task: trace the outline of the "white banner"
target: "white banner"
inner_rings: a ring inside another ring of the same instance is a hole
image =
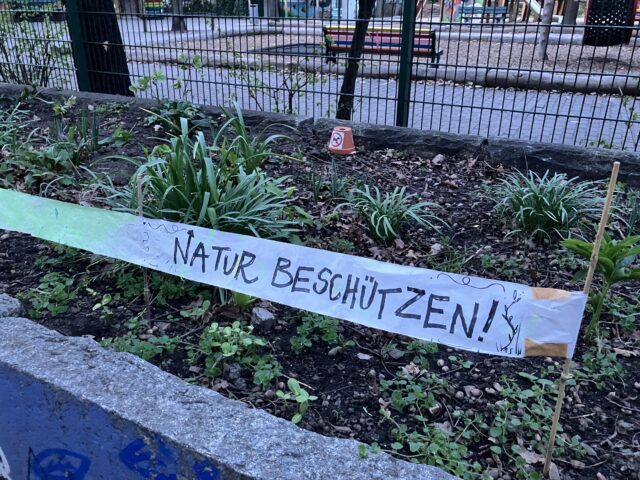
[[[587,297],[583,293],[530,287],[524,285],[392,264],[364,258],[165,221],[145,219],[128,214],[74,205],[0,189],[0,228],[18,231],[185,278],[379,329],[467,350],[512,357],[539,355],[572,357]]]

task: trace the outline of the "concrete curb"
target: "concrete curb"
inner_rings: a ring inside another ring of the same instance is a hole
[[[0,318],[7,317],[14,317],[19,316],[23,313],[23,309],[21,303],[16,299],[6,294],[0,294]]]
[[[453,134],[430,130],[425,131],[407,128],[342,121],[334,119],[306,117],[266,112],[243,111],[246,124],[255,131],[261,131],[276,124],[293,126],[301,136],[318,135],[328,138],[335,125],[346,125],[353,128],[357,147],[376,150],[389,148],[406,151],[427,157],[442,154],[448,156],[471,155],[493,163],[520,169],[531,169],[542,173],[548,169],[587,179],[608,179],[613,161],[620,161],[622,165],[620,179],[633,187],[640,187],[640,154],[625,151],[531,142],[493,137],[485,138],[471,135]],[[156,105],[154,100],[93,93],[43,89],[40,94],[56,97],[66,98],[71,95],[97,103],[117,102],[135,104],[148,109]],[[0,96],[18,96],[23,91],[23,86],[0,83]],[[202,110],[211,115],[218,115],[222,113],[219,107],[203,106]],[[290,129],[279,132],[294,137]],[[275,129],[270,129],[269,133],[277,133]]]
[[[100,480],[148,478],[213,480],[218,479],[385,479],[455,480],[452,476],[435,467],[404,462],[385,454],[369,455],[366,459],[359,458],[358,441],[325,437],[301,429],[290,423],[201,387],[193,386],[132,355],[107,351],[91,339],[66,337],[28,320],[19,318],[0,318],[0,463],[0,472],[14,479],[37,478],[66,478]]]

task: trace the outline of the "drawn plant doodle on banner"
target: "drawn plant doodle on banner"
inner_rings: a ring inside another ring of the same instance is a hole
[[[1,447],[0,448],[0,478],[7,480],[11,480],[10,473],[10,467],[7,459]]]
[[[92,462],[85,455],[61,448],[46,449],[35,455],[32,449],[29,449],[28,480],[66,480],[70,479],[79,480],[84,480]]]
[[[504,311],[502,318],[508,325],[510,329],[508,336],[508,342],[505,344],[499,343],[497,347],[500,352],[511,354],[521,355],[522,351],[519,340],[521,331],[521,322],[514,322],[514,316],[510,313],[510,309],[522,299],[517,290],[514,290],[513,295],[513,301],[508,305],[503,305]]]

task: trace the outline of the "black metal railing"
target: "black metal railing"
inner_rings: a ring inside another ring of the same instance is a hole
[[[507,12],[489,9],[442,22],[438,5],[417,3],[420,16],[414,17],[416,8],[403,9],[394,1],[374,6],[353,92],[346,94],[353,102],[353,120],[465,134],[638,151],[640,138],[640,30],[638,26],[542,24],[534,13],[518,10],[520,2],[507,2]],[[335,2],[280,2],[279,10],[270,13],[266,3],[259,9],[270,17],[225,16],[194,11],[199,2],[187,2],[179,16],[169,7],[157,12],[145,11],[133,13],[119,5],[120,13],[85,0],[67,0],[65,7],[58,3],[0,10],[0,81],[135,95],[163,99],[182,99],[201,104],[226,105],[235,100],[244,108],[319,117],[335,117],[350,54],[335,47],[338,41],[350,42],[349,34],[360,21],[348,7],[358,2],[342,2],[343,10],[336,11]],[[604,46],[585,45],[585,38],[599,38],[598,42],[623,44]],[[411,37],[403,26],[414,23],[413,48],[408,45]],[[307,18],[280,17],[283,8]],[[546,59],[542,61],[541,38],[546,37]]]

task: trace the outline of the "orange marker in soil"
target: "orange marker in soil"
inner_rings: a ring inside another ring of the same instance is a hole
[[[351,127],[334,127],[329,144],[329,150],[331,153],[344,155],[353,154],[356,150],[353,139],[353,133]]]

